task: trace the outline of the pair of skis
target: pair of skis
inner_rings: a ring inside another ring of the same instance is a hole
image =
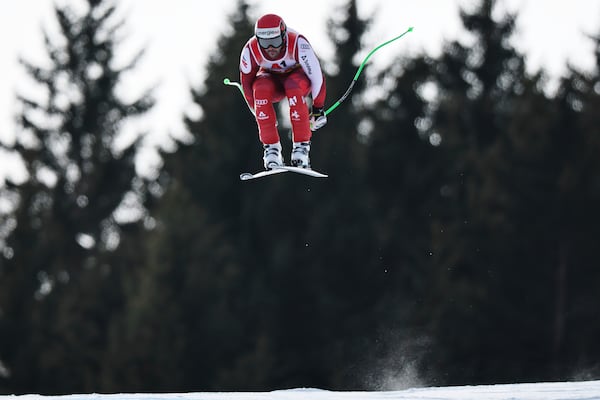
[[[259,172],[254,174],[250,173],[244,173],[240,174],[240,180],[245,181],[250,180],[281,173],[290,172],[296,173],[318,178],[325,178],[329,176],[309,168],[304,168],[292,166],[279,166],[272,169]]]

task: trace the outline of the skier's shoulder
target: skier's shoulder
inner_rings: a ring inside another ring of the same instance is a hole
[[[257,38],[253,35],[245,44],[242,49],[242,58],[247,57],[249,62],[251,60],[255,63],[260,64],[262,57],[260,52]]]
[[[257,41],[255,37],[251,37],[245,44],[242,48],[240,59],[240,70],[243,74],[247,75],[252,73],[252,71],[258,69],[261,60],[259,51],[257,45]]]
[[[254,46],[255,48],[258,44],[257,40],[255,36],[251,36],[246,42],[242,48],[242,52],[245,51],[249,50],[251,51]]]
[[[288,40],[295,45],[301,40],[304,42],[308,42],[305,36],[299,32],[293,29],[289,28],[287,30],[288,36]]]
[[[297,50],[301,51],[312,50],[312,47],[309,41],[306,36],[303,35],[303,34],[293,30],[292,35],[293,33],[293,38],[294,46]]]

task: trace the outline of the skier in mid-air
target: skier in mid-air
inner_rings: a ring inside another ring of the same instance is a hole
[[[258,19],[255,26],[255,34],[243,47],[240,59],[240,79],[245,99],[257,122],[260,140],[264,147],[264,165],[266,170],[285,165],[283,157],[274,104],[287,97],[292,131],[292,142],[291,165],[304,168],[310,168],[309,156],[312,133],[326,124],[327,120],[324,108],[326,93],[325,79],[321,69],[319,61],[307,39],[296,31],[287,28],[282,18],[273,14],[266,14]],[[313,99],[310,111],[307,102],[309,95]]]

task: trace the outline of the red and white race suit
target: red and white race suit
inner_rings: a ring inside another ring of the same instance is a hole
[[[313,100],[313,106],[321,108],[325,105],[326,85],[319,61],[307,39],[293,30],[288,28],[287,33],[287,44],[279,59],[269,60],[262,51],[256,37],[252,37],[243,48],[240,59],[240,79],[246,101],[255,116],[259,130],[259,138],[263,144],[273,144],[279,141],[275,110],[273,105],[287,97],[289,105],[291,122],[294,142],[306,142],[311,139],[310,120],[306,97],[310,94]]]

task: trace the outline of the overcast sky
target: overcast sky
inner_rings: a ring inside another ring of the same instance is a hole
[[[227,16],[234,11],[236,0],[205,1],[197,0],[118,0],[120,13],[126,18],[127,39],[122,48],[123,57],[143,47],[147,48],[145,56],[133,75],[123,85],[123,92],[133,97],[154,84],[158,84],[156,93],[159,103],[146,123],[149,130],[155,132],[157,142],[161,133],[169,130],[175,134],[182,130],[181,115],[189,104],[189,86],[198,84],[203,78],[203,69],[208,56],[217,50],[215,42],[228,26]],[[498,0],[496,12],[500,15],[505,11],[518,12],[519,18],[514,45],[527,55],[529,70],[534,71],[543,68],[555,77],[564,74],[567,61],[585,70],[593,68],[593,44],[585,35],[600,33],[600,0]],[[436,55],[445,41],[464,38],[458,14],[459,7],[468,8],[479,2],[474,0],[359,0],[359,12],[363,17],[374,15],[376,21],[366,38],[362,54],[413,26],[414,31],[399,41],[381,50],[372,57],[370,63],[376,68],[399,55],[423,51]],[[55,27],[52,10],[53,4],[72,4],[76,7],[81,0],[2,0],[0,7],[0,63],[2,74],[0,81],[0,140],[13,141],[16,131],[12,119],[16,111],[14,97],[15,89],[26,93],[31,89],[24,74],[17,64],[17,56],[22,56],[31,61],[42,63],[46,60],[41,32],[43,26],[51,32]],[[321,58],[328,59],[332,50],[326,37],[325,21],[332,15],[337,6],[346,4],[346,0],[253,0],[254,16],[271,11],[282,16],[290,26],[306,35]],[[0,166],[0,179],[4,174],[5,167]],[[225,110],[229,112],[246,112],[246,110]],[[332,99],[338,95],[331,93],[328,98]]]

